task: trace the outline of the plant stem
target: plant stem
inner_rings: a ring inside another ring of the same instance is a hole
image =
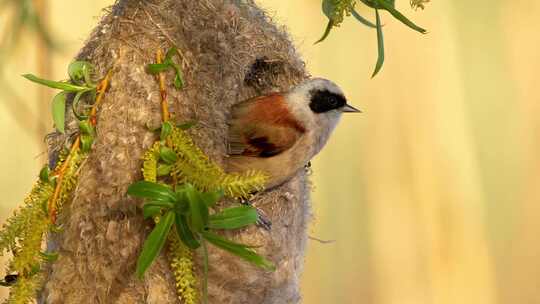
[[[77,136],[71,148],[67,158],[62,165],[59,170],[55,175],[57,175],[57,181],[54,193],[51,197],[48,203],[48,207],[50,219],[53,224],[56,222],[56,218],[57,200],[60,194],[62,187],[64,177],[70,163],[75,153],[79,150],[80,146],[80,136]]]
[[[165,76],[163,72],[159,72],[157,78],[158,76],[159,83],[159,87],[161,99],[162,115],[162,119],[164,122],[169,120],[170,118],[170,114],[168,109],[167,96],[165,81]],[[156,53],[156,63],[161,64],[163,60],[163,54],[162,52],[159,48]]]
[[[202,301],[203,304],[207,304],[208,302],[208,264],[209,266],[208,257],[208,251],[206,241],[202,236],[201,238],[201,245],[203,252],[203,272]]]
[[[62,185],[65,174],[73,157],[78,151],[80,149],[81,139],[80,135],[78,135],[75,140],[66,159],[60,168],[55,171],[54,175],[57,176],[57,181],[54,193],[51,197],[48,202],[48,206],[49,216],[52,223],[55,224],[57,215],[57,201],[59,197],[60,193],[62,189]],[[107,90],[112,72],[113,71],[109,70],[106,75],[104,79],[99,83],[97,89],[98,95],[90,113],[90,122],[94,127],[97,122],[96,118],[98,106],[101,104],[105,91]]]
[[[99,83],[97,89],[98,95],[90,113],[90,122],[92,126],[96,126],[97,122],[97,110],[98,106],[102,103],[103,96],[109,85],[111,74],[112,76],[112,70],[109,70],[106,75],[104,79]]]

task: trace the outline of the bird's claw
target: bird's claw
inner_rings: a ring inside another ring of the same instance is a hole
[[[255,207],[251,201],[246,199],[241,202],[244,205],[254,207],[256,210],[258,217],[256,224],[257,226],[269,231],[271,230],[272,223],[267,217],[262,209]]]
[[[262,210],[258,208],[256,208],[256,209],[258,216],[257,223],[256,221],[257,226],[258,226],[268,231],[270,231],[272,226],[272,222],[264,215]]]

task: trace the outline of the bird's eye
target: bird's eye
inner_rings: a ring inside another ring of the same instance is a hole
[[[336,98],[334,97],[330,97],[328,101],[329,105],[334,106],[336,106],[338,102]]]

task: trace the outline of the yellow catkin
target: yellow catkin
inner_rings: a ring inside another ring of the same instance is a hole
[[[32,302],[38,291],[41,287],[42,277],[40,270],[45,262],[42,255],[43,238],[53,226],[46,210],[47,203],[54,191],[54,186],[51,182],[38,181],[24,202],[23,207],[7,220],[0,232],[0,252],[12,251],[14,255],[8,266],[8,272],[18,274],[17,282],[11,287],[9,297],[5,303],[23,304]],[[60,157],[57,168],[63,165],[67,158],[70,162],[66,168],[57,202],[58,210],[69,201],[71,195],[77,184],[79,168],[87,155],[77,151],[68,159],[65,154]]]
[[[159,141],[154,143],[150,149],[143,155],[143,164],[142,171],[143,177],[145,181],[153,182],[157,182],[157,166],[159,158],[159,153],[160,143]]]
[[[10,287],[10,291],[8,299],[3,303],[8,304],[22,304],[33,303],[38,291],[41,287],[43,283],[43,275],[40,273],[30,277],[19,277],[14,285]]]
[[[169,237],[169,261],[173,274],[178,297],[185,304],[198,304],[198,288],[199,283],[194,272],[194,267],[192,251],[184,245],[182,243],[179,239],[176,233],[171,233]]]
[[[194,268],[192,252],[181,243],[175,231],[172,231],[168,237],[169,249],[169,264],[174,275],[177,295],[184,304],[197,304],[197,290],[198,282],[194,273]],[[143,166],[142,170],[144,181],[157,182],[157,166],[159,158],[159,151],[161,143],[158,141],[143,155]],[[155,218],[157,222],[159,219]]]
[[[77,186],[79,170],[87,155],[80,150],[80,137],[77,137],[71,149],[60,154],[54,171],[61,174],[56,179],[57,186],[53,181],[38,181],[24,202],[23,207],[7,220],[0,231],[0,256],[8,252],[13,252],[13,257],[9,264],[7,272],[17,274],[17,280],[10,289],[9,298],[3,303],[14,304],[20,304],[35,303],[35,298],[43,283],[43,274],[41,270],[48,261],[48,253],[42,253],[43,239],[50,230],[54,228],[54,221],[49,215],[49,211],[55,216],[71,198],[71,194]],[[98,88],[99,95],[91,111],[91,116],[95,118],[96,110],[106,90],[110,76],[110,71]],[[47,210],[48,204],[51,199],[56,210],[51,210]]]
[[[7,219],[0,232],[0,253],[6,252],[10,252],[16,249],[18,240],[26,235],[29,231],[34,230],[30,228],[36,219],[46,215],[43,207],[44,205],[52,194],[54,190],[53,185],[39,181],[35,184],[30,193],[25,199],[22,207],[14,213],[11,217]]]
[[[68,202],[72,193],[76,186],[78,181],[78,175],[80,166],[86,158],[86,154],[84,154],[79,151],[75,152],[70,159],[70,163],[66,169],[62,183],[61,190],[57,202],[57,206],[58,212],[60,212],[64,204]],[[60,166],[61,164],[57,165]]]
[[[43,237],[49,229],[50,221],[43,207],[47,200],[52,195],[53,189],[52,185],[39,181],[25,200],[23,207],[10,218],[7,221],[0,233],[0,246],[2,251],[11,251],[16,253],[10,262],[9,271],[21,274],[32,272],[32,269],[39,265],[41,261],[40,252]]]
[[[174,127],[169,136],[164,142],[177,154],[178,160],[172,167],[170,175],[176,183],[192,183],[199,191],[208,191],[223,190],[226,196],[234,198],[248,197],[252,192],[262,190],[267,180],[267,176],[261,173],[252,171],[241,174],[237,173],[228,174],[217,164],[209,159],[203,151],[196,145],[188,134],[179,128]],[[169,236],[169,263],[174,275],[178,297],[186,304],[198,304],[198,288],[199,283],[195,274],[192,251],[181,242],[176,233],[172,231]],[[152,146],[143,156],[142,174],[145,181],[157,182],[157,171],[160,148],[163,142],[157,141]]]
[[[250,193],[262,190],[268,178],[266,175],[260,172],[252,171],[244,173],[225,173],[221,167],[209,159],[206,155],[192,140],[186,132],[178,128],[174,128],[169,136],[171,147],[177,154],[178,160],[171,170],[171,176],[180,182],[188,182],[192,184],[201,191],[214,191],[222,189],[228,197],[237,198],[244,198],[250,195]]]
[[[30,224],[29,222],[29,227],[23,232],[22,236],[19,240],[19,243],[16,252],[10,264],[10,270],[23,276],[32,272],[35,267],[39,267],[42,260],[40,255],[42,242],[44,236],[50,228],[50,222],[47,216],[42,215],[40,216],[36,216]]]
[[[0,243],[1,251],[12,251],[14,255],[8,266],[8,273],[15,273],[19,275],[15,284],[11,287],[9,296],[5,303],[16,304],[24,304],[32,302],[42,284],[42,275],[38,272],[42,266],[43,262],[41,255],[43,237],[49,231],[51,224],[47,213],[44,207],[55,189],[50,183],[38,181],[30,193],[25,200],[23,207],[10,218],[7,221],[0,233]]]

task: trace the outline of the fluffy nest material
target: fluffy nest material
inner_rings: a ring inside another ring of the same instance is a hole
[[[273,91],[285,91],[307,77],[305,68],[283,28],[276,27],[265,13],[250,0],[180,0],[148,1],[120,0],[110,8],[77,57],[92,62],[101,78],[109,69],[113,71],[111,86],[99,111],[96,142],[88,159],[81,169],[79,183],[70,205],[59,220],[63,225],[63,232],[53,237],[50,242],[60,253],[59,259],[51,266],[40,303],[181,303],[175,294],[174,281],[164,253],[140,281],[135,276],[135,266],[142,244],[152,225],[152,221],[144,221],[140,209],[141,202],[125,195],[128,185],[141,178],[141,156],[157,138],[146,126],[160,120],[159,91],[155,78],[145,71],[146,64],[154,62],[156,49],[166,50],[174,43],[183,55],[182,63],[186,87],[180,91],[174,90],[172,76],[168,75],[169,102],[176,121],[196,120],[199,124],[190,131],[192,137],[211,159],[222,164],[226,154],[227,120],[231,106],[248,98]],[[254,202],[274,224],[270,232],[254,227],[226,235],[239,242],[260,246],[257,251],[275,263],[278,271],[266,272],[216,248],[210,248],[209,303],[229,303],[286,304],[300,302],[299,279],[302,269],[306,240],[306,226],[309,219],[309,190],[305,171],[301,171],[285,185],[258,195]],[[201,256],[196,256],[196,263],[201,266]]]

